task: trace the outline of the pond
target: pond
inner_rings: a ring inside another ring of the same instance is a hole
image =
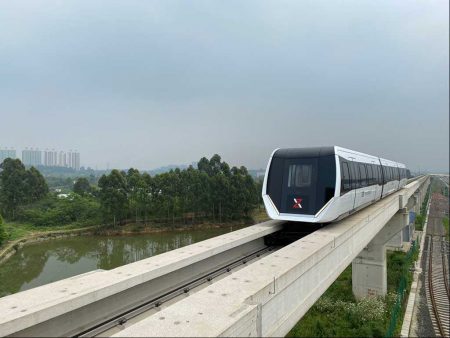
[[[47,240],[26,245],[0,266],[0,297],[70,277],[97,269],[107,270],[204,240],[213,237],[238,229],[234,227],[217,228],[197,230],[189,230],[120,236],[81,236]]]

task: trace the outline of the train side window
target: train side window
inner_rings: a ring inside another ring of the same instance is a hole
[[[382,171],[381,173],[382,167],[379,165],[377,165],[378,180],[378,184],[381,185],[383,185],[383,180]]]
[[[312,165],[305,165],[293,164],[289,166],[288,185],[288,187],[308,187],[311,185],[312,169]]]
[[[368,166],[369,176],[370,176],[369,185],[371,185],[375,184],[375,181],[373,164],[369,164]]]
[[[378,169],[376,164],[372,164],[373,174],[374,175],[373,180],[373,184],[376,185],[378,184]]]
[[[361,187],[365,187],[367,185],[366,176],[366,169],[364,164],[360,163],[359,166],[360,175],[361,183],[360,182]]]
[[[364,164],[364,166],[366,170],[366,185],[370,185],[370,175],[371,177],[370,173],[369,166],[368,164]]]
[[[351,180],[352,182],[352,189],[358,189],[359,187],[359,174],[357,168],[357,164],[354,162],[350,162],[349,164]]]
[[[351,185],[350,172],[349,167],[347,162],[342,162],[341,169],[341,194],[342,194],[351,190]]]
[[[379,174],[378,165],[374,164],[374,183],[375,185],[379,184]]]

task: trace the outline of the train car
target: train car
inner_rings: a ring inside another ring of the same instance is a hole
[[[404,164],[336,146],[327,147],[276,149],[271,155],[267,168],[263,186],[262,195],[267,212],[270,218],[280,220],[317,223],[326,223],[339,220],[357,211],[402,188],[407,183],[407,170]]]

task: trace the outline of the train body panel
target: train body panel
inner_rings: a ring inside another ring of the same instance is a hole
[[[407,172],[403,164],[336,146],[329,147],[307,148],[276,149],[272,154],[268,164],[264,181],[262,194],[268,215],[273,219],[303,222],[323,223],[338,220],[398,190],[406,184]]]

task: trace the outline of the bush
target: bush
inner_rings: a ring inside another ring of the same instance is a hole
[[[19,211],[19,220],[30,223],[36,226],[60,226],[75,223],[82,225],[94,224],[99,222],[99,204],[94,198],[87,196],[81,196],[74,194],[68,196],[68,198],[60,199],[55,196],[50,196],[39,202],[23,208]]]

